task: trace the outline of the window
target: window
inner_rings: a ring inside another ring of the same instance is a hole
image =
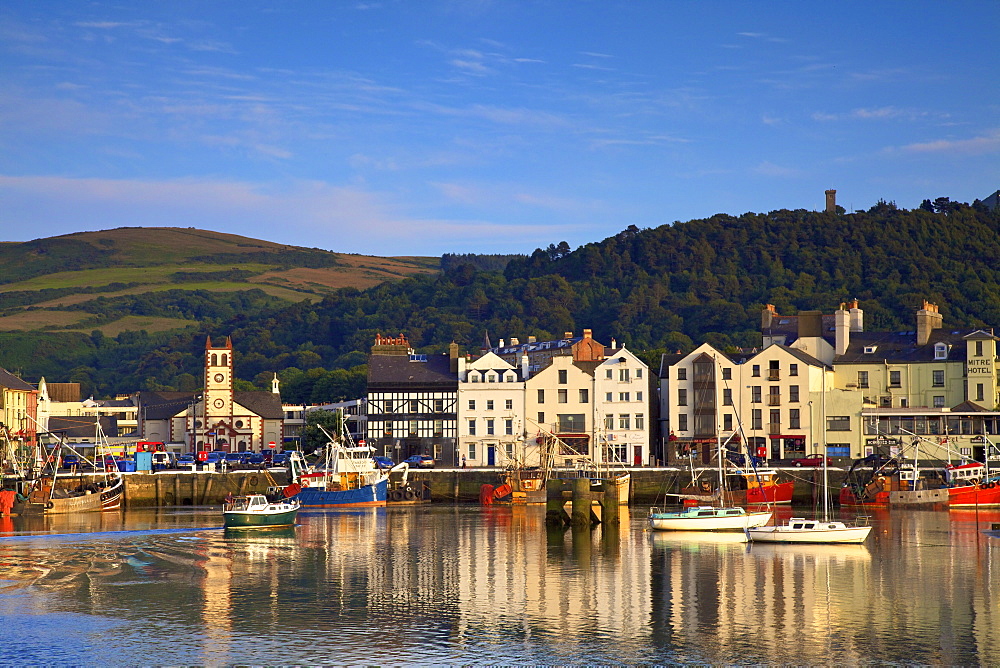
[[[495,435],[495,419],[487,419],[486,421],[487,435]]]
[[[476,408],[476,402],[473,398],[468,401],[468,406],[469,410],[475,410]]]
[[[468,422],[468,431],[469,435],[476,435],[476,420],[471,418]]]
[[[626,430],[630,429],[630,414],[619,414],[619,429]]]
[[[607,391],[605,401],[609,403],[613,401],[613,393]]]
[[[443,436],[443,420],[434,420],[433,425],[433,432],[434,436]]]
[[[579,391],[579,403],[589,403],[589,390],[586,388],[581,388]]]
[[[771,360],[769,363],[769,370],[768,378],[771,380],[778,380],[780,377],[780,365],[779,361],[775,360]]]
[[[799,397],[799,385],[793,385],[789,387],[789,402],[799,402],[800,398]]]
[[[789,365],[789,375],[792,376],[798,376],[798,365],[794,363]]]
[[[444,412],[444,399],[434,399],[434,412]]]
[[[887,408],[892,408],[892,400],[891,396],[880,396],[879,403],[880,407]]]
[[[607,369],[606,372],[606,378],[608,379],[612,379],[613,377],[613,370],[611,369]]]
[[[417,400],[409,400],[409,413],[415,413],[419,412],[419,405]]]
[[[934,357],[935,360],[942,360],[947,359],[948,355],[948,345],[944,343],[936,343],[934,349],[935,352]]]
[[[933,396],[933,407],[938,408],[943,408],[945,405],[945,396]]]
[[[687,406],[687,389],[678,389],[678,400],[677,405],[682,406]]]
[[[568,391],[565,389],[559,389],[557,392],[557,402],[563,404],[568,403]]]
[[[789,429],[797,429],[801,428],[800,417],[800,409],[789,409]]]
[[[491,411],[494,409],[494,400],[490,399],[486,401],[486,410]]]
[[[626,402],[630,401],[630,393],[628,392],[621,392],[623,393],[619,393],[619,401]]]
[[[568,380],[568,374],[567,370],[563,369],[558,371],[558,384],[567,384]]]
[[[732,414],[726,413],[723,417],[723,430],[728,431],[732,431],[733,427],[733,418]]]
[[[976,388],[976,401],[984,401],[984,383],[977,383]]]
[[[945,383],[945,370],[934,370],[932,373],[932,385],[935,387],[943,387]]]
[[[751,429],[758,430],[762,429],[762,409],[752,409],[751,420]]]
[[[727,380],[731,380],[731,368],[723,368],[722,371],[722,379]]]
[[[468,460],[472,460],[476,459],[476,445],[475,441],[467,444]]]
[[[511,399],[506,399],[505,402],[505,409],[508,410],[513,410],[513,400]]]
[[[538,412],[537,415],[537,421],[540,425],[545,423],[545,413],[543,412]]]
[[[677,370],[677,379],[680,380],[686,380],[687,378],[686,368],[680,368],[678,369]]]
[[[635,430],[645,430],[644,421],[644,414],[635,414]]]
[[[678,414],[678,430],[683,431],[688,431],[688,414]]]
[[[513,435],[513,419],[505,419],[505,435]]]
[[[490,373],[487,379],[488,383],[494,383],[496,382],[496,378],[495,374]]]
[[[732,390],[728,388],[723,388],[723,405],[733,405],[732,400]]]
[[[610,430],[614,429],[614,418],[613,414],[606,414],[604,422],[605,429]]]
[[[478,373],[471,373],[469,377],[471,382],[474,383],[478,383],[480,379]]]
[[[761,386],[751,386],[751,403],[761,403]]]
[[[850,416],[827,416],[827,431],[850,431],[851,428],[850,423]]]
[[[760,375],[760,365],[752,365],[752,376],[755,377],[759,377]]]
[[[901,371],[895,370],[891,370],[889,373],[889,387],[893,387],[897,388],[901,387]]]
[[[858,381],[857,383],[859,388],[869,388],[869,371],[858,371]]]
[[[544,390],[542,389],[538,389],[537,392],[537,403],[542,404],[540,403],[544,403],[545,399],[544,394]]]
[[[640,380],[643,376],[643,371],[640,367],[640,369],[636,369],[635,374],[635,378]]]
[[[619,369],[619,382],[630,382],[630,370],[626,368],[622,369]]]
[[[781,421],[780,414],[780,410],[769,410],[769,430],[773,433],[780,433],[780,427]]]
[[[975,341],[975,356],[979,357],[983,357],[983,341]]]

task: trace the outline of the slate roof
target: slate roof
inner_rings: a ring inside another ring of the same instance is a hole
[[[199,397],[201,393],[181,392],[156,392],[142,391],[139,400],[144,419],[151,420],[169,419],[186,410],[195,398]],[[266,391],[234,391],[234,402],[251,411],[264,419],[284,419],[284,414],[279,395]]]
[[[932,331],[928,343],[922,346],[916,345],[916,331],[888,332],[851,332],[847,353],[835,357],[835,364],[856,363],[869,363],[885,361],[892,363],[947,361],[964,361],[966,357],[966,336],[980,330],[974,329],[937,329]],[[947,343],[950,347],[946,360],[935,360],[935,343]],[[866,353],[865,348],[875,346],[874,352]]]
[[[95,438],[96,434],[95,420],[98,416],[49,416],[48,431],[59,435],[65,438]],[[115,437],[119,436],[116,416],[100,416],[100,424],[105,436],[110,437]]]
[[[7,371],[6,369],[0,368],[0,387],[4,387],[15,390],[32,391],[36,388],[21,379]]]
[[[369,356],[368,369],[368,388],[379,390],[395,388],[412,389],[457,390],[458,384],[457,374],[451,371],[451,360],[448,354],[428,355],[380,355],[374,354]]]

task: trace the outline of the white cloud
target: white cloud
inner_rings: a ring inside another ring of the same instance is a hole
[[[912,153],[947,153],[957,155],[974,155],[1000,152],[1000,128],[984,135],[967,139],[945,139],[911,144],[900,147],[901,151]]]
[[[797,177],[801,175],[800,171],[792,168],[783,167],[775,164],[768,161],[764,161],[754,168],[754,173],[764,176],[786,178]]]

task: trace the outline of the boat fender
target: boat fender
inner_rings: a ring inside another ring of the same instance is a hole
[[[250,476],[249,481],[248,481],[250,486],[252,487],[256,487],[257,486],[259,481],[257,476],[253,475],[255,476]]]
[[[47,509],[51,509],[54,507],[54,503],[50,500],[45,503],[45,508]]]
[[[416,496],[413,491],[409,490],[405,490],[404,496],[405,500],[410,501],[415,500]]]

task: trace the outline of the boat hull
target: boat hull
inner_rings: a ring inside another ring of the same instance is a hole
[[[948,488],[948,507],[953,508],[994,507],[1000,507],[1000,483],[989,482],[984,485],[972,485]]]
[[[84,513],[120,510],[124,493],[124,482],[121,478],[117,478],[110,487],[100,489],[96,492],[88,493],[66,497],[54,497],[42,502],[31,502],[26,510],[30,512],[42,512],[49,515]]]
[[[774,483],[773,485],[748,489],[746,491],[746,504],[786,504],[791,503],[795,485],[794,481]]]
[[[871,532],[872,527],[849,527],[841,525],[831,528],[830,524],[840,523],[819,523],[822,528],[806,529],[793,529],[786,526],[752,528],[747,530],[748,537],[754,542],[813,544],[863,543]]]
[[[224,512],[224,525],[226,529],[240,529],[261,528],[280,527],[294,525],[298,508],[288,510],[265,513],[261,512],[253,512],[231,511]]]
[[[385,478],[371,485],[364,485],[354,489],[329,491],[316,487],[303,487],[295,497],[303,508],[339,508],[385,506],[388,498],[388,479]]]
[[[737,531],[765,525],[772,516],[772,512],[756,512],[727,515],[717,514],[710,516],[699,516],[695,513],[679,512],[677,513],[652,513],[649,518],[650,528],[659,531]]]

